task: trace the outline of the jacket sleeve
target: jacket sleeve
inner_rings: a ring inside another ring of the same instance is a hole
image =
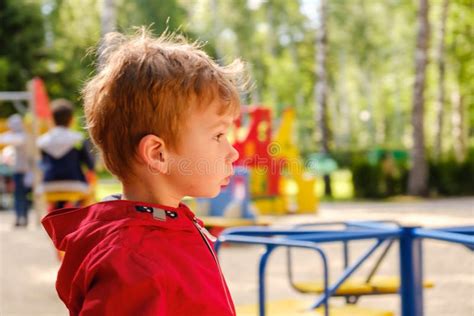
[[[145,315],[168,316],[164,299],[164,286],[160,271],[156,271],[158,266],[149,259],[129,249],[123,248],[115,248],[108,254],[106,259],[101,261],[95,269],[93,276],[89,283],[79,315],[82,316],[96,316]]]

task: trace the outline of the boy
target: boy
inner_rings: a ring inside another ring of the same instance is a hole
[[[137,36],[128,37],[118,34],[108,34],[100,57],[101,67],[97,75],[88,82],[83,91],[85,113],[90,136],[101,152],[106,166],[122,183],[123,193],[119,199],[104,201],[82,209],[67,209],[55,211],[44,218],[43,224],[59,250],[65,251],[65,257],[59,272],[56,286],[60,297],[73,315],[115,315],[218,316],[236,315],[231,297],[212,246],[212,238],[187,206],[180,202],[184,196],[213,197],[228,183],[233,172],[232,163],[237,160],[238,154],[225,137],[240,108],[237,78],[242,74],[242,64],[237,61],[226,67],[219,66],[195,45],[168,35],[153,39],[143,29]]]
[[[37,144],[41,151],[42,157],[41,165],[44,175],[42,189],[45,192],[63,192],[68,191],[88,193],[89,189],[86,179],[82,170],[84,164],[91,172],[94,168],[94,163],[90,148],[81,133],[74,131],[69,128],[73,119],[73,105],[68,100],[62,99],[52,101],[51,106],[55,127],[43,135],[38,139]],[[66,201],[59,201],[53,208],[61,208],[65,206]]]

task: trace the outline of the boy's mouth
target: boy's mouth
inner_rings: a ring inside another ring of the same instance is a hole
[[[232,176],[227,176],[229,177],[224,178],[222,186],[226,186],[230,183],[231,177]]]

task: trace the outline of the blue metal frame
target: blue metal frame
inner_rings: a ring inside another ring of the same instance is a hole
[[[233,235],[223,236],[221,235],[215,244],[216,253],[218,252],[222,243],[227,242],[246,244],[252,244],[265,245],[267,250],[261,255],[259,263],[259,316],[265,316],[265,272],[269,257],[274,250],[279,247],[290,247],[311,249],[317,252],[321,257],[323,265],[324,283],[324,299],[322,303],[325,305],[325,316],[329,316],[329,300],[330,296],[328,290],[328,269],[327,258],[323,250],[313,243],[306,241],[282,240],[276,240],[272,238],[264,237],[259,237],[239,236]]]
[[[474,227],[470,227],[468,231],[467,228],[460,229],[459,231],[463,231],[463,233],[457,232],[453,229],[445,230],[436,230],[420,228],[415,229],[414,233],[416,237],[421,238],[427,238],[461,244],[471,247],[474,247],[474,237],[470,236],[474,234]]]
[[[265,227],[256,227],[251,226],[247,227],[226,229],[221,235],[222,237],[231,236],[229,235],[264,237],[274,237],[278,240],[284,240],[289,239],[322,243],[329,242],[348,241],[381,238],[389,238],[398,237],[400,230],[399,228],[387,229],[382,228],[375,230],[339,231],[330,230],[320,231],[304,231],[292,229],[276,229]]]
[[[436,230],[463,234],[470,235],[474,235],[474,226],[459,226],[457,227],[449,227],[439,228]]]
[[[323,259],[324,273],[324,294],[320,295],[310,309],[316,308],[324,304],[326,306],[325,313],[329,312],[328,302],[329,298],[346,279],[355,271],[359,268],[362,264],[386,239],[398,237],[400,230],[396,229],[387,230],[381,229],[377,231],[301,231],[256,227],[232,228],[223,232],[216,243],[215,248],[218,253],[222,243],[227,242],[253,244],[265,245],[267,247],[265,253],[261,256],[259,264],[259,310],[261,316],[265,315],[265,288],[264,275],[268,257],[277,246],[308,248],[313,249],[319,252]],[[377,242],[352,265],[347,267],[340,278],[330,288],[328,282],[327,261],[325,253],[320,248],[315,245],[316,242],[320,243],[355,240],[364,240],[366,239],[378,239]]]
[[[423,281],[422,272],[423,268],[422,257],[422,240],[415,237],[414,230],[417,228],[409,227],[403,227],[399,242],[400,250],[400,276],[401,282],[400,286],[401,306],[401,312],[402,316],[408,316],[423,315]]]
[[[341,277],[322,295],[321,295],[311,307],[310,309],[314,309],[320,306],[323,302],[327,300],[327,295],[333,295],[342,284],[348,279],[350,275],[358,269],[366,259],[372,255],[375,250],[382,244],[384,240],[378,240],[375,244],[358,259],[355,264],[345,269]]]
[[[474,251],[474,226],[433,229],[426,229],[419,227],[400,227],[381,222],[338,222],[315,225],[310,224],[300,226],[323,226],[339,224],[343,224],[348,228],[360,228],[360,230],[352,231],[281,229],[255,227],[235,228],[224,231],[219,238],[215,245],[217,252],[223,242],[265,245],[266,249],[265,253],[261,256],[259,264],[259,308],[260,316],[265,316],[265,271],[269,256],[278,247],[294,247],[312,249],[319,253],[323,261],[324,283],[324,292],[310,308],[316,308],[323,304],[326,306],[325,315],[327,316],[329,311],[329,298],[345,280],[387,239],[399,239],[401,285],[400,290],[402,316],[423,316],[423,273],[422,240],[426,238],[461,244]],[[323,250],[318,247],[315,243],[338,242],[343,242],[345,246],[344,255],[344,263],[349,263],[347,245],[350,240],[377,239],[376,243],[370,248],[351,266],[347,266],[342,275],[335,284],[329,287],[328,278],[327,258]]]

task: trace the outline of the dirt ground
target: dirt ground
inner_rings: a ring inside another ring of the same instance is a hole
[[[54,285],[56,273],[59,266],[54,250],[45,232],[33,223],[26,229],[12,229],[13,212],[0,210],[0,316],[24,316],[28,315],[55,316],[69,315],[67,311],[56,295]],[[322,203],[318,215],[294,215],[276,218],[274,223],[281,225],[308,222],[393,219],[407,225],[420,225],[428,227],[463,225],[474,225],[474,197],[463,198],[400,202],[352,202]],[[424,277],[435,282],[435,287],[424,291],[425,316],[474,316],[474,254],[463,246],[443,242],[426,240],[423,244],[424,268]],[[257,264],[262,248],[250,246],[232,246],[223,248],[220,254],[221,263],[236,304],[252,304],[257,302]],[[285,254],[284,250],[277,250],[270,259],[267,274],[267,297],[271,300],[290,298],[314,298],[311,296],[298,294],[289,286],[286,275]],[[299,250],[295,255],[295,264],[296,278],[302,280],[318,279],[321,275],[321,267],[318,259],[314,254]],[[358,302],[361,306],[393,310],[398,316],[400,303],[398,295],[364,297]],[[330,274],[334,277],[341,271],[342,264],[341,247],[335,243],[323,246],[329,257]],[[393,247],[379,270],[381,275],[394,275],[398,273],[398,247]],[[366,242],[354,242],[351,247],[352,259],[370,244]],[[359,274],[364,275],[368,268],[365,264]],[[336,306],[341,299],[331,299]]]

